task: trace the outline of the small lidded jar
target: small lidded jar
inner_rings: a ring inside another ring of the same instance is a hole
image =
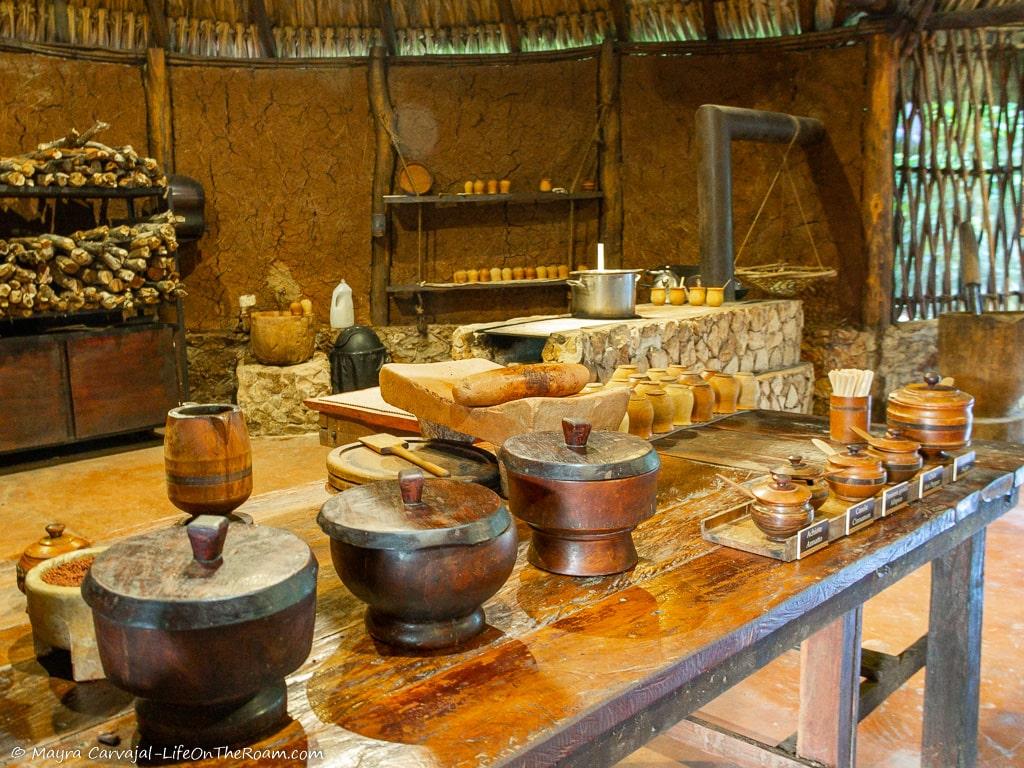
[[[814,511],[811,502],[811,490],[806,484],[793,482],[792,476],[772,470],[770,478],[754,485],[751,490],[756,500],[751,506],[751,517],[756,526],[772,540],[781,541],[793,535],[813,521]]]
[[[806,463],[801,455],[787,456],[787,464],[772,469],[772,474],[789,475],[795,483],[806,485],[811,491],[811,505],[816,512],[829,499],[829,488],[824,478],[825,473],[822,467]]]
[[[24,583],[26,573],[40,563],[59,555],[93,546],[90,541],[66,531],[64,523],[49,523],[45,528],[47,535],[28,546],[23,552],[16,566],[16,579],[19,590],[25,591]]]
[[[973,415],[974,396],[961,391],[951,384],[941,384],[938,374],[930,373],[925,376],[924,382],[911,384],[890,394],[886,411],[888,428],[900,431],[905,438],[920,443],[922,451],[927,455],[938,455],[945,451],[955,451],[970,445]]]

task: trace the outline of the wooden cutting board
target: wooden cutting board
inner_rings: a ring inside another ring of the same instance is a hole
[[[595,430],[616,430],[621,422],[627,408],[629,392],[625,387],[560,398],[544,397],[525,398],[494,406],[475,408],[465,407],[453,401],[452,394],[453,385],[468,375],[503,367],[487,359],[470,359],[421,364],[386,364],[380,372],[380,390],[384,400],[417,416],[500,446],[508,437],[534,431],[561,431],[561,420],[566,417],[587,419]]]
[[[450,479],[481,484],[496,491],[500,485],[497,460],[493,455],[482,449],[468,444],[422,438],[407,438],[409,450],[447,469],[451,474]],[[414,468],[412,464],[395,455],[381,455],[357,442],[335,448],[329,453],[327,459],[328,479],[331,485],[340,489],[382,480],[395,480],[401,470]]]

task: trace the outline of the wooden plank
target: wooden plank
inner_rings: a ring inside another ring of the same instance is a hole
[[[812,764],[786,753],[782,750],[726,729],[697,716],[691,715],[672,728],[666,735],[671,738],[684,744],[698,748],[710,754],[743,764],[757,765],[761,768],[806,768]]]
[[[517,18],[511,0],[498,0],[498,7],[501,19],[501,26],[504,35],[508,43],[510,53],[517,54],[522,50],[518,19]]]
[[[167,49],[170,44],[170,39],[166,11],[166,0],[146,0],[146,6],[149,19],[149,36],[148,47],[152,48]]]
[[[892,309],[894,236],[892,202],[894,198],[893,157],[893,131],[895,120],[896,79],[899,61],[898,44],[890,35],[874,35],[868,50],[868,112],[863,122],[863,171],[861,197],[861,214],[867,260],[867,274],[862,312],[865,326],[882,331],[892,322]]]
[[[861,721],[884,702],[887,697],[898,689],[925,666],[928,638],[926,633],[901,653],[895,656],[862,648],[861,675],[866,678],[861,684],[858,716]]]
[[[856,734],[858,715],[861,649],[862,607],[858,606],[807,639],[801,646],[800,706],[797,744],[797,756],[819,762],[832,768],[855,768]]]
[[[263,57],[268,58],[277,58],[278,54],[271,24],[264,0],[248,0],[250,17],[250,22],[256,26],[259,41]]]
[[[68,442],[73,436],[69,391],[63,342],[62,338],[44,335],[31,337],[0,339],[0,453]]]
[[[798,0],[797,4],[798,10],[798,19],[801,32],[811,32],[815,30],[815,25],[814,21],[815,15],[815,4],[816,0]]]
[[[627,6],[626,0],[609,0],[609,5],[612,15],[615,31],[615,40],[621,42],[629,42],[631,39],[631,27],[629,13]]]
[[[975,765],[977,752],[981,642],[984,575],[985,529],[983,529],[932,563],[931,602],[926,667],[922,760],[923,768],[967,768]]]
[[[717,41],[719,37],[717,18],[715,12],[715,0],[701,0],[701,7],[704,24],[705,38],[708,41]]]
[[[990,5],[982,8],[933,14],[925,21],[924,28],[928,30],[951,29],[965,29],[1014,25],[1024,23],[1024,3],[1012,3],[1003,5]]]
[[[165,51],[163,47],[149,47],[146,52],[145,79],[145,90],[149,145],[149,154],[157,160],[167,174],[173,174],[175,165],[172,111],[169,74],[167,69]]]
[[[371,51],[368,79],[369,95],[375,129],[375,152],[371,196],[371,320],[374,325],[388,325],[389,303],[387,288],[390,277],[390,251],[387,240],[389,236],[384,196],[389,192],[395,164],[395,151],[392,139],[395,134],[396,122],[388,90],[386,56],[385,48],[375,45]]]
[[[173,328],[168,325],[155,328],[117,330],[103,333],[86,333],[69,337],[66,343],[76,437],[80,439],[144,429],[164,424],[167,410],[178,404],[178,386],[173,345]]]
[[[621,61],[613,40],[607,37],[601,47],[598,76],[600,130],[599,159],[600,186],[604,194],[604,200],[600,223],[601,238],[605,251],[605,266],[610,269],[621,268],[623,256],[623,239],[622,232],[624,216],[622,178],[622,136],[620,91]]]

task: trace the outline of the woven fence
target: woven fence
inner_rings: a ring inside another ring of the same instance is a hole
[[[969,222],[978,240],[983,294],[988,308],[1018,308],[1022,301],[1021,199],[1024,140],[1020,100],[1024,51],[1024,30],[965,30],[936,34],[923,40],[900,70],[895,141],[895,239],[893,315],[896,320],[928,319],[946,311],[964,308],[958,230],[961,222]]]

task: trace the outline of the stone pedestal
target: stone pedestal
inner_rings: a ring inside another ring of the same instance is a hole
[[[317,352],[309,361],[294,366],[270,366],[244,360],[237,365],[237,402],[244,412],[250,435],[288,435],[319,431],[318,413],[305,407],[303,403],[305,399],[330,394],[330,365],[327,356]]]

